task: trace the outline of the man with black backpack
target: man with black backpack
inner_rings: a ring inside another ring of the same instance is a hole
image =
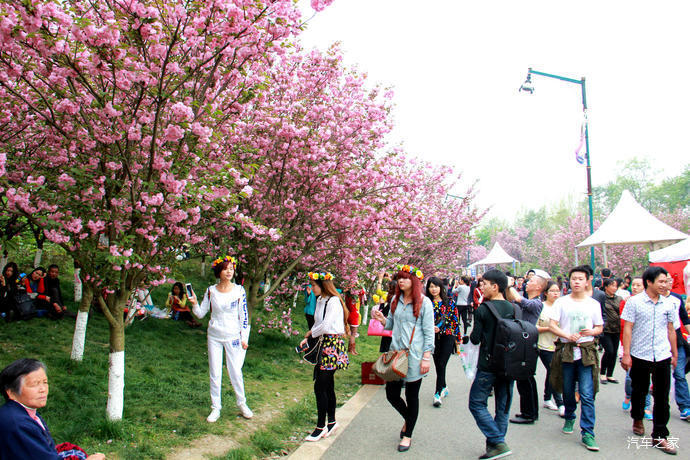
[[[508,282],[506,275],[498,270],[490,270],[484,274],[482,289],[484,300],[475,313],[474,327],[469,338],[473,344],[480,344],[477,373],[470,390],[469,399],[469,408],[478,427],[486,437],[486,453],[478,458],[488,460],[500,458],[513,454],[505,442],[512,395],[515,366],[523,368],[529,373],[529,364],[525,364],[525,360],[513,354],[514,351],[524,352],[524,342],[509,350],[504,346],[505,342],[512,340],[506,330],[512,327],[522,330],[526,336],[531,337],[534,342],[534,361],[531,371],[532,375],[536,366],[536,342],[538,334],[535,327],[528,332],[530,324],[515,319],[520,314],[514,305],[504,299],[504,295]],[[493,388],[496,410],[495,419],[488,410],[487,401]]]
[[[599,360],[594,337],[602,333],[603,329],[602,313],[599,303],[587,294],[588,281],[590,270],[588,266],[579,266],[570,270],[569,277],[572,293],[556,299],[549,314],[551,332],[560,337],[551,365],[551,382],[557,392],[562,389],[565,408],[565,420],[562,432],[566,434],[572,434],[576,416],[575,384],[578,383],[581,407],[580,423],[582,442],[588,450],[599,451],[594,435],[595,415],[594,397],[598,389]]]
[[[546,286],[549,276],[545,271],[539,269],[539,274],[533,271],[534,275],[529,280],[526,287],[527,298],[523,297],[514,287],[510,286],[505,294],[509,300],[518,304],[522,311],[523,319],[536,326],[543,307],[541,296]],[[530,375],[525,378],[517,380],[516,385],[520,398],[520,413],[510,419],[510,423],[525,424],[533,424],[538,418],[538,409],[539,405],[538,390],[534,375]],[[554,410],[558,410],[557,406]]]

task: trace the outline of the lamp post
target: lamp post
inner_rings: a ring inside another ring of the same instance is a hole
[[[585,78],[583,77],[579,80],[538,71],[529,68],[527,78],[519,90],[520,92],[524,91],[533,94],[534,90],[531,79],[531,75],[537,75],[552,78],[563,81],[581,85],[583,112],[586,118],[587,108]],[[587,190],[589,210],[589,219],[590,235],[594,232],[593,227],[593,203],[592,198],[591,169],[588,134],[588,125],[585,121],[585,152],[587,180]],[[595,267],[594,248],[592,245],[590,248],[590,264],[593,271]]]

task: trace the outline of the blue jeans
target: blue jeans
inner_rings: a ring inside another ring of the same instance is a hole
[[[556,392],[553,388],[550,382],[551,368],[551,364],[553,356],[555,352],[554,351],[542,350],[538,350],[539,357],[547,372],[546,375],[544,387],[544,401],[548,401],[553,397],[557,406],[563,405],[563,399],[561,394]]]
[[[630,372],[626,371],[625,383],[624,385],[625,393],[625,397],[627,400],[631,400],[632,388],[632,380],[630,377]],[[645,410],[651,410],[652,401],[650,392],[648,392],[646,398],[645,406]],[[687,381],[686,386],[687,388]]]
[[[577,406],[575,398],[575,383],[578,382],[580,396],[581,410],[580,422],[581,434],[589,433],[594,437],[595,414],[594,397],[593,366],[583,366],[581,359],[570,363],[562,362],[563,386],[563,396],[565,408],[565,419],[572,420],[576,418],[575,413]]]
[[[686,409],[690,409],[690,392],[688,388],[688,385],[685,374],[685,370],[687,359],[686,351],[683,344],[679,344],[677,355],[677,366],[673,372],[673,376],[675,384],[675,397],[678,407],[681,412]]]
[[[513,380],[504,380],[497,378],[495,374],[477,369],[477,373],[470,390],[469,399],[469,409],[473,416],[478,427],[487,439],[487,442],[493,445],[505,442],[505,435],[507,431],[509,414],[512,398]],[[495,417],[492,417],[488,409],[487,401],[492,388],[494,389],[495,411]]]

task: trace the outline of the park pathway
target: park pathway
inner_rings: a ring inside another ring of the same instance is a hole
[[[325,460],[360,459],[475,459],[484,452],[484,439],[467,407],[470,384],[463,373],[460,358],[456,355],[449,361],[447,381],[450,393],[440,409],[431,405],[434,388],[434,370],[423,382],[420,394],[420,412],[410,451],[403,453],[397,452],[398,436],[403,421],[386,400],[383,388],[362,388],[368,395],[360,410],[344,430],[333,439],[318,441],[328,443],[327,449],[321,458]],[[508,425],[507,442],[514,454],[507,458],[537,460],[560,460],[582,458],[621,460],[628,459],[659,459],[671,457],[651,447],[636,448],[635,441],[643,445],[640,438],[632,435],[630,414],[621,410],[624,374],[618,366],[614,375],[622,383],[601,385],[596,400],[596,437],[601,450],[597,452],[588,452],[580,442],[579,429],[579,409],[575,435],[565,435],[561,433],[563,421],[556,412],[541,408],[539,420],[533,425]],[[690,458],[690,423],[680,420],[678,408],[672,400],[669,428],[672,436],[678,439],[679,453],[676,458]],[[302,447],[292,455],[294,459],[319,459],[316,450],[306,451]],[[545,373],[543,367],[539,363],[537,377],[541,397]],[[514,390],[511,415],[519,412],[519,394]],[[652,430],[651,422],[645,421],[647,434]],[[489,398],[489,407],[493,414],[493,400]]]

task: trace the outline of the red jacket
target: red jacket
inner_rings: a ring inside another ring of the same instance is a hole
[[[38,283],[37,291],[38,295],[37,297],[42,300],[48,301],[48,297],[45,294],[45,290],[44,279],[40,278],[37,283]],[[34,293],[31,287],[30,280],[30,276],[24,277],[23,283],[27,293]]]

